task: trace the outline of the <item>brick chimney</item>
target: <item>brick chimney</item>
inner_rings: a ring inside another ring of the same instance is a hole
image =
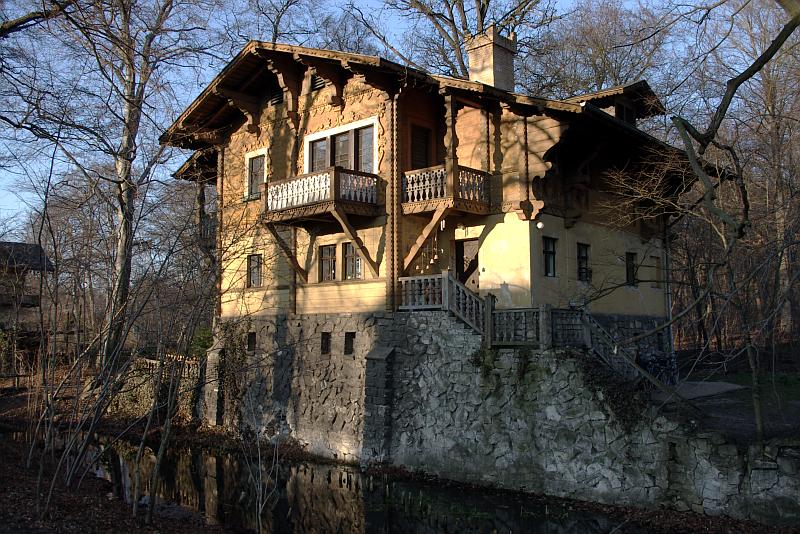
[[[517,52],[516,41],[516,34],[512,33],[508,38],[501,36],[493,23],[484,33],[467,38],[465,45],[468,56],[470,80],[490,85],[502,90],[513,91],[515,83],[514,76],[514,58]]]

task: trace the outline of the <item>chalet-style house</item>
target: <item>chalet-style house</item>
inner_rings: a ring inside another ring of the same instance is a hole
[[[398,313],[446,309],[486,339],[486,345],[583,343],[595,346],[660,325],[669,315],[664,217],[614,226],[614,192],[607,179],[609,172],[625,172],[665,145],[637,128],[637,120],[663,113],[663,107],[644,81],[562,101],[520,95],[514,91],[513,60],[516,44],[493,29],[469,41],[470,80],[433,75],[378,57],[252,41],[225,67],[161,138],[166,143],[196,151],[175,175],[216,188],[217,252],[220,268],[218,314],[222,323],[242,318],[249,352],[279,350],[287,334],[273,324],[276,316],[288,320],[324,317],[302,335],[317,352],[365,355],[375,348],[347,318],[373,315],[384,321]],[[669,351],[669,335],[654,336],[656,350]],[[586,316],[596,329],[585,334]]]
[[[17,242],[0,242],[0,327],[4,340],[9,346],[5,347],[7,353],[2,355],[3,374],[13,373],[14,362],[11,358],[12,345],[20,351],[37,349],[40,337],[39,312],[41,301],[36,275],[54,271],[53,266],[40,245]]]

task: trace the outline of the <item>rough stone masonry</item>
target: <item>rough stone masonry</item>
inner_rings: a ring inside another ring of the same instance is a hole
[[[446,312],[435,312],[311,315],[257,320],[251,325],[259,339],[260,350],[247,356],[254,364],[239,388],[240,402],[226,404],[223,420],[228,425],[271,426],[305,444],[310,452],[326,457],[363,463],[381,461],[461,481],[611,504],[662,507],[784,524],[800,522],[800,441],[773,442],[764,446],[736,446],[715,433],[699,433],[686,425],[648,412],[632,425],[622,423],[600,389],[589,386],[580,355],[553,351],[512,350],[482,351],[480,337]],[[230,355],[210,354],[210,378]],[[206,392],[210,416],[217,418],[215,394]]]

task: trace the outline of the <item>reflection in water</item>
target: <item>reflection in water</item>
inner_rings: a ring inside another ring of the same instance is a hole
[[[273,498],[262,512],[262,528],[268,533],[450,533],[526,532],[554,534],[563,532],[588,533],[609,532],[620,526],[619,522],[600,515],[566,510],[554,504],[546,505],[524,496],[448,488],[419,482],[397,481],[361,474],[356,468],[308,463],[282,466],[278,471],[278,481],[268,491],[274,490]],[[256,492],[245,461],[237,455],[211,453],[204,450],[184,448],[172,451],[163,461],[158,494],[159,502],[175,505],[202,513],[210,523],[257,530]],[[132,487],[132,464],[136,450],[133,446],[117,443],[113,449],[107,449],[96,469],[97,475],[112,481],[119,496],[129,501]],[[142,460],[142,482],[148,484],[156,456],[150,451]],[[617,531],[631,532],[626,527]]]

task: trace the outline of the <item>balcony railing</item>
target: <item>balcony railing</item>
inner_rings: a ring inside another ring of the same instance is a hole
[[[305,206],[323,202],[340,201],[369,204],[374,205],[378,203],[378,176],[368,173],[336,167],[332,167],[327,169],[282,180],[272,181],[266,184],[266,210],[270,212]]]
[[[403,178],[403,202],[419,202],[450,198],[457,200],[476,202],[488,205],[490,201],[489,188],[489,176],[486,172],[462,166],[457,167],[455,178],[450,185],[444,165],[405,172]]]

